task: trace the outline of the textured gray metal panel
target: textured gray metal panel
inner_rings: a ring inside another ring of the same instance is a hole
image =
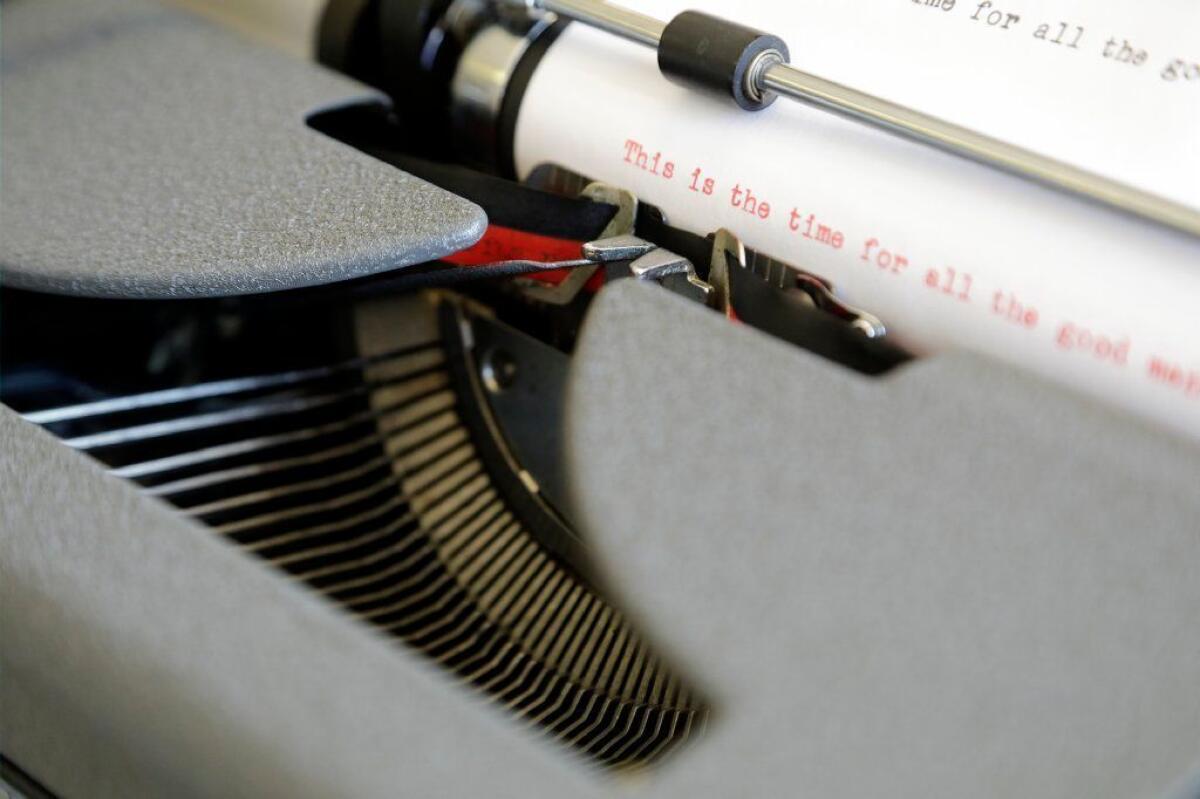
[[[920,361],[880,379],[870,380],[690,305],[663,291],[628,281],[603,292],[581,340],[567,409],[567,447],[584,527],[623,606],[640,612],[643,629],[685,665],[716,706],[709,736],[661,775],[655,796],[1143,797],[1164,794],[1200,763],[1200,579],[1200,451],[1013,369],[966,355]]]
[[[318,597],[132,486],[105,474],[100,466],[0,405],[0,736],[4,754],[59,795],[85,797],[392,797],[397,796],[584,797],[598,794],[598,783],[560,751],[527,733],[393,641],[377,635]]]
[[[308,593],[0,407],[0,734],[6,753],[64,795],[113,796],[719,796],[1147,796],[1186,790],[1200,732],[1200,587],[1196,451],[1009,370],[969,358],[926,361],[882,380],[867,380],[720,319],[655,288],[627,281],[604,292],[581,345],[568,422],[576,483],[589,535],[622,599],[719,703],[709,735],[639,783],[623,784],[583,773],[494,713],[466,707],[467,694]]]
[[[468,247],[481,236],[487,220],[479,207],[309,130],[304,119],[313,112],[374,96],[368,89],[316,66],[255,45],[190,14],[139,0],[17,0],[5,3],[0,69],[4,128],[0,143],[0,268],[8,286],[103,297],[185,297],[254,293],[334,282],[429,260]]]

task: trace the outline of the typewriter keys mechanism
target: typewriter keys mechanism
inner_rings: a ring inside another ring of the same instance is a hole
[[[623,769],[646,766],[701,732],[709,712],[703,701],[604,595],[589,573],[585,546],[547,495],[555,477],[553,445],[538,439],[540,470],[527,470],[513,453],[529,454],[532,435],[510,441],[496,420],[497,411],[510,419],[530,376],[538,381],[540,416],[525,421],[550,432],[557,422],[545,388],[566,357],[505,325],[457,295],[424,293],[360,304],[348,315],[357,351],[340,360],[49,409],[26,414],[78,450],[90,454],[231,543],[261,558],[381,633],[419,652],[459,681],[532,728],[601,766]],[[226,317],[226,330],[242,324]]]

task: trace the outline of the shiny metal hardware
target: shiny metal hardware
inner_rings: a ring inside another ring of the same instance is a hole
[[[657,249],[656,245],[632,234],[627,234],[602,239],[584,244],[582,251],[585,258],[600,263],[609,263],[617,261],[636,259]]]
[[[723,228],[714,233],[710,265],[709,280],[714,290],[713,301],[714,307],[728,318],[733,317],[730,293],[729,258],[736,264],[746,268],[746,255],[744,245],[738,237],[727,229]]]
[[[683,275],[686,279],[686,286],[680,284],[685,293],[693,299],[710,306],[714,292],[710,284],[699,277],[694,265],[686,258],[661,248],[657,248],[639,257],[630,264],[630,269],[635,279],[660,281],[675,275]]]
[[[680,285],[686,295],[706,305],[710,305],[714,292],[713,287],[699,277],[694,265],[686,258],[633,235],[624,235],[587,243],[583,249],[584,257],[606,264],[630,260],[629,268],[633,277],[638,280],[659,281],[678,275],[684,276],[686,281]]]
[[[582,246],[582,258],[577,260],[544,262],[510,261],[471,268],[468,275],[482,269],[520,267],[524,275],[566,269],[585,273],[588,279],[599,266],[629,261],[630,274],[637,280],[660,281],[680,274],[686,279],[681,285],[682,293],[707,305],[712,303],[713,287],[699,277],[694,265],[686,258],[664,249],[653,243],[632,234],[624,234],[590,241]],[[529,294],[530,288],[525,285],[524,290]]]
[[[637,43],[657,48],[666,25],[655,18],[630,9],[612,5],[601,0],[510,0],[532,11],[542,11],[561,15]]]
[[[796,272],[796,286],[807,295],[816,307],[846,322],[869,338],[880,338],[886,335],[887,330],[882,320],[870,313],[845,303],[833,293],[832,286],[823,279],[801,271]]]
[[[949,122],[824,79],[782,63],[766,69],[761,76],[762,86],[779,94],[933,147],[1117,209],[1200,237],[1200,212],[1184,205]]]
[[[454,143],[456,149],[465,161],[492,169],[496,167],[495,141],[504,98],[516,67],[532,42],[554,22],[548,17],[529,20],[522,29],[510,24],[485,26],[472,37],[462,54],[450,85]]]
[[[655,248],[634,260],[630,265],[630,269],[635,279],[650,280],[660,280],[673,274],[686,274],[690,271],[694,272],[694,267],[688,259],[666,250]]]
[[[746,74],[744,90],[749,97],[762,98],[772,92],[1024,178],[1196,236],[1200,236],[1200,211],[1182,204],[943,120],[819,77],[790,65],[778,54],[764,53]],[[655,18],[599,0],[500,0],[526,9],[566,17],[651,48],[659,48],[665,24]]]
[[[848,304],[835,295],[831,284],[821,278],[788,266],[783,266],[784,273],[794,277],[794,286],[803,293],[812,306],[842,320],[869,338],[880,338],[887,334],[886,327],[878,317]],[[712,305],[728,317],[733,318],[734,314],[730,298],[730,281],[729,270],[731,264],[744,269],[748,268],[745,246],[738,237],[729,230],[723,228],[714,233],[710,268],[708,279],[713,291]]]
[[[772,49],[762,52],[752,63],[745,77],[745,90],[748,96],[756,102],[765,106],[771,104],[774,100],[774,93],[767,89],[764,82],[766,73],[772,68],[778,65],[786,64],[787,60],[782,52]]]
[[[616,212],[601,234],[602,240],[634,233],[638,208],[638,201],[635,195],[628,191],[605,183],[592,182],[580,192],[580,196],[596,202],[606,203],[616,207]],[[523,292],[532,299],[554,305],[566,305],[575,299],[595,274],[598,265],[574,268],[561,283],[555,285],[533,280],[523,280],[521,284]],[[593,242],[584,246],[584,257],[599,263],[600,259],[589,256],[588,249],[597,243]]]
[[[501,349],[492,349],[481,359],[480,368],[480,374],[483,384],[489,393],[494,395],[503,393],[512,387],[518,377],[519,371],[517,362],[507,350]]]

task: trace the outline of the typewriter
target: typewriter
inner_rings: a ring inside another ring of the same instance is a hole
[[[8,0],[3,4],[0,288],[0,783],[10,796],[522,796],[1200,796],[1200,449],[1194,441],[1032,370],[968,348],[930,351],[818,265],[758,246],[752,231],[769,216],[826,251],[858,246],[816,214],[771,205],[746,184],[731,191],[670,152],[677,142],[619,141],[616,172],[600,175],[583,142],[557,134],[554,155],[531,165],[520,144],[528,100],[578,28],[656,45],[667,78],[725,94],[729,113],[749,114],[790,90],[782,39],[691,11],[657,27],[650,15],[588,0],[355,0],[168,6],[145,0]],[[1190,212],[1133,196],[1132,207],[1181,252],[1197,254]],[[725,215],[681,214],[644,188],[651,179],[731,200]],[[859,260],[896,273],[909,261],[878,236]],[[571,123],[582,132],[625,109],[583,104]],[[1188,397],[1187,373],[1162,366],[1161,386]],[[1120,359],[1121,344],[1088,337],[1093,357]],[[997,313],[1028,326],[1030,312],[1010,297]],[[970,291],[955,274],[935,294]]]

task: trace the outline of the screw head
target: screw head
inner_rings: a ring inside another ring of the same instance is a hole
[[[486,389],[493,394],[498,394],[510,388],[516,380],[518,368],[515,358],[505,350],[500,348],[495,348],[488,351],[482,358],[480,370],[483,383]]]

